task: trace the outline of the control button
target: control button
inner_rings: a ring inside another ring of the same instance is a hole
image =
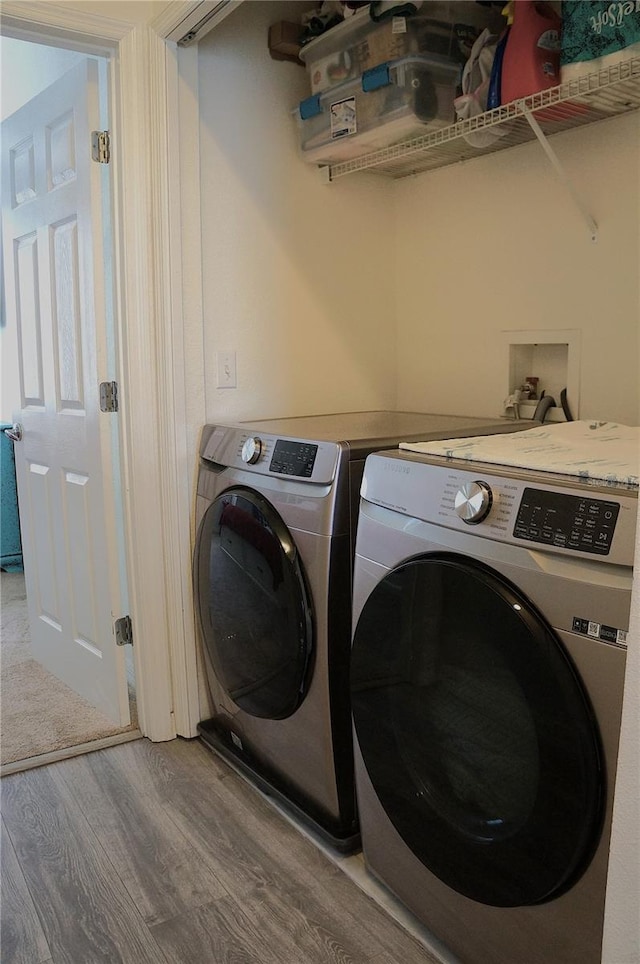
[[[255,464],[261,456],[263,449],[263,443],[261,439],[257,437],[248,437],[242,447],[241,457],[244,462],[248,464]]]
[[[487,517],[493,504],[493,494],[488,484],[482,481],[477,480],[465,484],[457,491],[454,503],[456,513],[466,524],[477,524]]]

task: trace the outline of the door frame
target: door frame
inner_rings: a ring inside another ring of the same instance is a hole
[[[6,0],[2,12],[2,34],[19,39],[37,41],[109,57],[114,166],[113,233],[115,250],[116,324],[121,406],[121,481],[130,612],[133,621],[137,703],[140,731],[154,742],[196,735],[199,716],[194,617],[191,578],[193,447],[185,426],[203,421],[204,404],[199,397],[187,404],[182,301],[181,163],[180,137],[194,134],[192,121],[180,123],[181,84],[176,44],[167,42],[153,25],[116,20],[58,3]],[[171,4],[171,15],[178,19],[181,4]],[[166,35],[167,13],[165,9],[160,29]]]

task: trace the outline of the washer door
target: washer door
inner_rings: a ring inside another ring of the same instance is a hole
[[[203,517],[196,546],[195,567],[196,600],[206,655],[216,679],[236,705],[252,716],[268,719],[283,719],[291,715],[303,701],[310,675],[313,649],[311,608],[302,568],[293,538],[279,515],[266,499],[250,489],[232,488],[216,498]]]
[[[545,902],[567,890],[587,866],[600,834],[605,790],[598,730],[589,702],[563,644],[529,601],[499,573],[463,556],[442,553],[418,557],[395,569],[378,584],[366,602],[356,628],[352,653],[352,701],[355,729],[366,770],[386,814],[411,851],[444,883],[471,899],[494,906],[520,906]]]

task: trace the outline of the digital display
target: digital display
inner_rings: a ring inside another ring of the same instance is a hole
[[[318,448],[317,444],[280,439],[276,441],[269,469],[275,473],[303,478],[311,478]]]
[[[602,555],[607,555],[610,551],[620,507],[616,502],[560,493],[542,491],[525,487],[513,532],[514,537],[546,545]]]

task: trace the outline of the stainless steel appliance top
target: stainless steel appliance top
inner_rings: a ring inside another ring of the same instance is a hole
[[[388,440],[390,446],[402,441],[426,440],[430,437],[441,438],[443,432],[451,433],[450,438],[463,437],[462,433],[470,430],[473,434],[482,435],[488,432],[515,431],[535,424],[526,420],[514,421],[503,418],[483,418],[479,417],[399,411],[381,410],[301,416],[247,421],[238,423],[247,429],[302,439],[328,441],[347,444],[355,451],[366,447],[369,442],[379,447]]]
[[[531,427],[532,422],[410,412],[370,411],[256,420],[226,425],[208,425],[204,427],[201,440],[200,455],[203,460],[225,467],[246,469],[254,473],[327,485],[334,479],[339,460],[363,459],[371,452],[396,445],[401,441],[418,441],[517,431]]]

